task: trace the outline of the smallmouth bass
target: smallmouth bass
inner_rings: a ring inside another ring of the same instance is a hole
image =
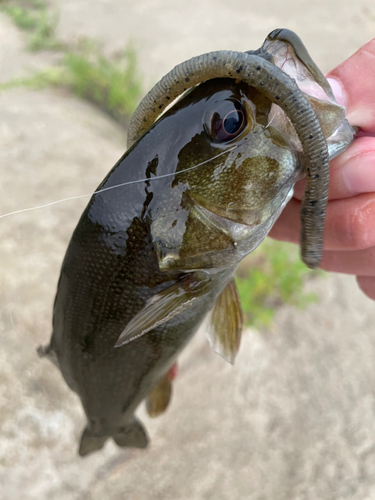
[[[246,53],[216,52],[200,56],[175,68],[146,97],[134,115],[129,131],[130,147],[101,183],[82,215],[74,232],[63,262],[54,306],[53,331],[50,344],[39,349],[39,354],[48,356],[59,367],[66,382],[80,397],[88,422],[81,439],[79,453],[83,456],[101,448],[110,436],[119,446],[146,447],[148,440],[146,431],[133,414],[141,401],[149,396],[149,413],[158,415],[166,408],[171,394],[171,372],[178,355],[194,334],[207,314],[212,311],[209,336],[213,348],[232,363],[239,347],[243,319],[233,276],[239,262],[262,242],[292,195],[295,182],[307,173],[307,193],[302,213],[303,229],[302,240],[304,261],[313,268],[319,263],[328,181],[328,160],[343,151],[352,140],[352,131],[345,119],[345,110],[336,104],[327,82],[310,58],[298,37],[287,30],[277,30],[269,35],[261,49]],[[163,111],[177,97],[181,98],[168,109]]]

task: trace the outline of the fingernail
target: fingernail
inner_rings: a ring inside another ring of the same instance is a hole
[[[365,155],[354,158],[345,163],[342,172],[342,177],[346,187],[348,189],[349,193],[353,195],[375,191],[375,151],[368,153]]]
[[[341,82],[333,78],[327,78],[328,81],[332,89],[334,95],[338,104],[345,106],[346,100],[345,92]]]

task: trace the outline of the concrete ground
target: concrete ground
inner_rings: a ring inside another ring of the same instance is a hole
[[[152,421],[141,408],[140,412],[152,440],[148,450],[120,450],[109,442],[103,451],[81,460],[77,455],[77,442],[85,421],[80,404],[51,363],[37,358],[35,348],[49,339],[52,303],[61,262],[72,230],[87,200],[82,199],[0,220],[0,499],[5,500],[126,500],[243,500],[339,500],[344,499],[367,500],[375,498],[375,304],[360,293],[352,277],[338,275],[310,283],[321,299],[304,312],[284,306],[276,316],[274,329],[267,331],[247,330],[234,368],[211,352],[201,331],[181,357],[179,375],[175,382],[173,403],[165,415]],[[145,89],[177,63],[193,55],[220,48],[246,50],[259,47],[267,33],[277,27],[287,27],[297,31],[324,72],[335,66],[375,35],[375,11],[372,0],[334,0],[330,2],[297,0],[252,2],[145,0],[52,0],[51,7],[60,9],[59,37],[69,42],[85,34],[102,40],[107,51],[118,49],[132,36],[139,51]],[[61,91],[31,91],[20,89],[0,93],[0,214],[14,210],[92,191],[125,149],[125,132],[97,109]],[[28,54],[25,39],[6,16],[0,14],[0,81],[6,81],[49,64],[49,54]]]

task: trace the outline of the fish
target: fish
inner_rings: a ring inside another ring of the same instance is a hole
[[[243,316],[234,277],[239,262],[263,241],[293,193],[294,183],[306,175],[314,178],[309,185],[318,186],[303,215],[311,223],[305,235],[306,262],[312,267],[317,264],[326,192],[328,160],[345,149],[352,139],[352,132],[345,118],[345,110],[335,102],[327,82],[308,55],[298,37],[287,29],[269,34],[261,49],[242,53],[218,51],[193,59],[194,66],[183,62],[163,78],[145,98],[134,115],[129,130],[129,148],[110,171],[91,198],[74,231],[63,261],[54,304],[52,337],[49,344],[38,348],[39,356],[46,356],[59,368],[66,383],[80,398],[87,420],[79,446],[79,455],[84,456],[101,449],[110,437],[120,447],[145,448],[149,440],[146,430],[134,413],[144,399],[150,416],[160,415],[167,407],[171,398],[176,359],[209,314],[208,338],[214,350],[233,363],[240,345]],[[306,93],[298,87],[298,78],[305,84],[307,79],[315,92]],[[292,76],[281,68],[287,60]]]

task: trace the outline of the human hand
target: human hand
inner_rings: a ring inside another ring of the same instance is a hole
[[[329,198],[326,217],[323,252],[321,266],[324,270],[356,275],[359,286],[366,295],[375,301],[375,37],[327,75],[338,103],[346,107],[348,121],[353,126],[359,126],[360,130],[350,147],[342,154],[330,162]],[[300,235],[300,204],[304,191],[304,180],[296,184],[293,198],[287,205],[270,233],[271,238],[298,243]]]

